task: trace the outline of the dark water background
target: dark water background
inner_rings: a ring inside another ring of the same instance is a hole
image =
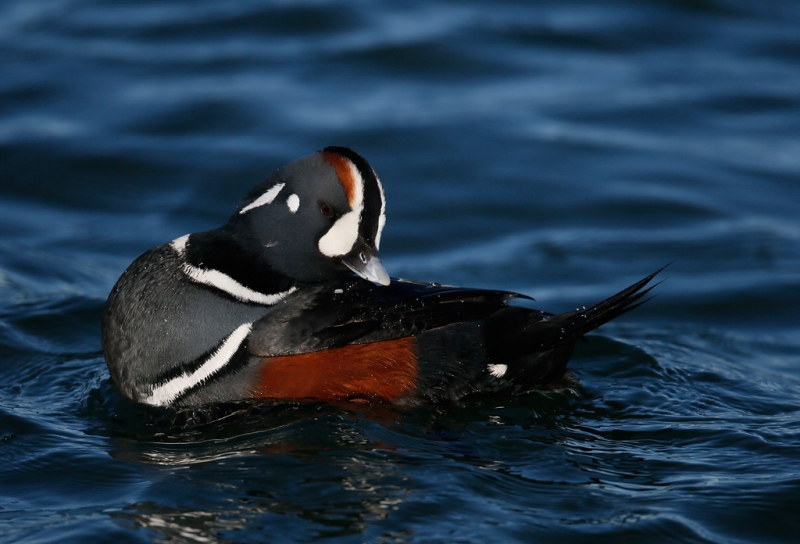
[[[800,525],[800,2],[726,0],[506,2],[334,2],[6,0],[0,4],[0,539],[4,542],[266,542],[332,540],[348,542],[798,542]],[[99,322],[106,295],[127,264],[151,246],[223,223],[245,191],[277,167],[330,144],[351,146],[368,158],[383,179],[390,208],[381,252],[392,276],[523,291],[554,312],[593,303],[674,259],[654,301],[592,335],[570,363],[580,384],[573,391],[416,411],[289,405],[181,432],[122,400],[111,387],[100,348]]]

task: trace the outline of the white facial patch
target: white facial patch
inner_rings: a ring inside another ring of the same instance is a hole
[[[296,194],[292,194],[287,198],[286,203],[291,213],[296,213],[299,207],[300,202],[299,198]]]
[[[253,323],[246,323],[236,328],[197,370],[189,374],[185,373],[154,388],[149,397],[143,400],[145,404],[156,406],[165,406],[190,389],[202,383],[218,372],[227,365],[250,333]]]
[[[252,209],[266,205],[271,204],[285,185],[284,183],[278,183],[272,187],[254,201],[243,208],[239,213],[243,214]]]
[[[507,370],[507,365],[503,364],[491,364],[487,367],[490,374],[496,378],[500,378],[504,376]]]
[[[340,217],[320,240],[318,246],[321,253],[328,257],[337,257],[347,254],[353,247],[358,238],[359,225],[363,208],[363,190],[364,182],[358,170],[352,162],[347,159],[346,163],[353,181],[352,186],[351,211]]]
[[[331,257],[337,257],[347,254],[353,247],[358,237],[358,233],[360,214],[354,210],[340,217],[320,240],[318,246],[322,254]]]

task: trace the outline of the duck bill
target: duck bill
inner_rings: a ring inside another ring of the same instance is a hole
[[[359,276],[364,279],[383,286],[388,286],[391,280],[388,273],[383,266],[379,258],[377,250],[360,239],[351,251],[342,258],[342,263]]]

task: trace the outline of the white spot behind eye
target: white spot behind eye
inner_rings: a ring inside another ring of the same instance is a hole
[[[296,194],[292,194],[288,197],[286,202],[290,212],[294,213],[298,210],[300,202],[299,198]]]
[[[499,378],[503,377],[507,370],[507,365],[503,364],[490,364],[487,368],[492,376]]]
[[[239,213],[243,214],[252,209],[269,204],[274,200],[285,185],[284,183],[278,183],[272,187],[251,203],[243,208]]]

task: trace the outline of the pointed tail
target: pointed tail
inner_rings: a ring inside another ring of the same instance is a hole
[[[604,324],[636,308],[653,297],[644,298],[658,283],[646,287],[653,279],[657,275],[664,270],[665,266],[618,293],[586,309],[578,310],[554,316],[547,320],[558,323],[562,331],[562,340],[572,339],[581,337]]]
[[[519,393],[551,385],[562,378],[576,342],[586,334],[617,317],[641,305],[649,299],[645,297],[655,285],[647,286],[664,267],[616,294],[588,308],[554,315],[511,306],[497,313],[490,322],[487,337],[492,339],[487,345],[490,360],[498,362],[507,369],[505,387],[510,387],[513,392]]]

